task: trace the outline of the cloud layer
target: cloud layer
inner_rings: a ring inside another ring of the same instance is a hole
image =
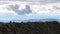
[[[33,13],[40,14],[47,13],[45,14],[49,13],[50,15],[50,11],[52,14],[53,11],[57,13],[56,11],[60,12],[58,11],[60,11],[59,8],[60,10],[59,6],[60,8],[60,3],[59,2],[57,3],[52,3],[41,5],[42,4],[38,5],[31,5],[29,1],[29,3],[25,2],[21,2],[17,1],[18,2],[10,2],[7,4],[0,5],[1,8],[0,9],[4,10],[2,9],[7,10],[8,13],[8,11],[11,12],[12,11],[13,12],[21,15]],[[21,10],[20,11],[20,9],[21,9]],[[2,11],[1,10],[1,12],[2,12]]]
[[[16,19],[14,20],[18,20],[22,19],[20,20],[27,19],[38,19],[49,18],[53,18],[60,19],[60,2],[56,1],[58,2],[54,1],[53,3],[53,0],[51,0],[52,2],[49,1],[47,4],[43,4],[41,3],[40,5],[39,1],[36,5],[35,3],[37,2],[33,3],[35,2],[26,2],[14,1],[13,3],[13,1],[5,3],[4,1],[4,3],[0,2],[3,4],[0,4],[0,19],[7,20],[11,19],[10,20]],[[49,0],[46,0],[47,1]],[[39,4],[38,5],[38,3],[39,3]],[[2,16],[3,15],[5,16]],[[5,17],[7,18],[4,18]],[[44,1],[44,0],[43,0],[43,1]]]
[[[52,3],[56,3],[60,2],[60,0],[4,0],[0,0],[1,3],[3,1],[3,3],[8,2],[13,2],[17,1],[22,2],[28,2],[29,3],[30,2],[32,4],[45,4]]]
[[[27,14],[32,13],[32,11],[29,5],[25,5],[27,6],[22,10],[19,10],[19,5],[12,5],[8,6],[11,7],[9,9],[13,10],[15,12],[19,15],[23,15]]]

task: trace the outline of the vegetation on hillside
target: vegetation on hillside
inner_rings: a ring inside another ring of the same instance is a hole
[[[13,22],[9,21],[11,22],[7,23],[0,22],[0,34],[60,34],[60,23],[56,22],[57,21],[45,22],[26,22],[28,23],[20,22],[22,23],[17,22]]]

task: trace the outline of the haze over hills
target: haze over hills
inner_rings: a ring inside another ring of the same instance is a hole
[[[46,22],[55,21],[60,22],[60,19],[30,19],[28,20],[12,20],[13,23],[13,21],[16,22]]]

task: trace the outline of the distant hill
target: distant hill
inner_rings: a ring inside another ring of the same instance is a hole
[[[60,22],[60,19],[30,19],[28,20],[13,20],[11,21],[20,22],[40,22],[51,21],[56,21]]]

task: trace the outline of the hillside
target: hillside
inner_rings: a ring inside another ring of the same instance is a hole
[[[17,22],[12,22],[6,23],[0,22],[0,34],[60,34],[60,23],[59,23],[55,21],[50,21],[52,22],[30,22],[24,23],[25,22],[18,23],[20,22],[15,23]]]

